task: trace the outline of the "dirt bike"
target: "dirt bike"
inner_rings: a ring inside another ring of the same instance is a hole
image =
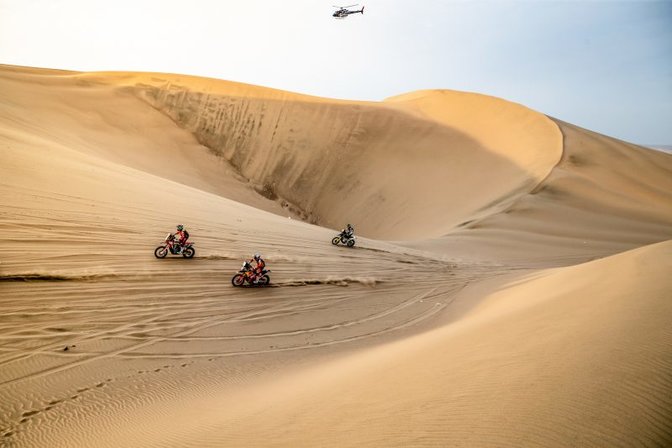
[[[233,285],[237,287],[244,286],[246,282],[250,286],[267,286],[270,282],[270,277],[268,274],[270,270],[263,269],[260,274],[257,274],[249,262],[245,261],[238,273],[234,275],[231,281]]]
[[[333,245],[337,245],[340,243],[345,245],[349,247],[353,247],[355,244],[355,236],[353,235],[349,235],[343,232],[340,233],[340,234],[332,239],[332,243]]]
[[[195,254],[195,250],[193,247],[193,243],[189,242],[181,246],[176,239],[175,235],[171,233],[172,234],[168,234],[164,242],[165,244],[159,246],[155,249],[154,254],[156,258],[165,258],[169,253],[173,255],[181,255],[185,258],[192,258]]]

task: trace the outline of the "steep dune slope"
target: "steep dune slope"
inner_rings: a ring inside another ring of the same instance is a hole
[[[88,82],[134,87],[140,96],[194,134],[200,142],[230,162],[243,176],[259,186],[261,192],[271,198],[279,197],[303,211],[305,219],[331,227],[341,226],[344,221],[355,222],[361,234],[381,238],[414,239],[442,235],[456,225],[483,215],[516,195],[533,189],[559,159],[561,154],[561,135],[556,126],[542,115],[518,105],[489,97],[452,92],[424,93],[423,100],[452,111],[450,118],[440,121],[417,113],[414,102],[399,99],[388,104],[336,101],[220,81],[168,75],[103,73],[84,75]]]
[[[420,91],[391,98],[382,103],[358,103],[329,100],[241,84],[172,75],[126,74],[82,74],[91,82],[126,86],[194,134],[199,141],[231,163],[260,193],[277,201],[306,220],[330,227],[340,227],[344,221],[355,222],[360,233],[377,238],[415,240],[410,246],[443,254],[484,259],[521,259],[542,254],[560,264],[580,261],[672,238],[672,157],[571,126],[512,103],[482,95],[450,91]],[[635,172],[647,172],[647,179],[640,179]]]
[[[414,240],[412,247],[488,259],[520,258],[548,251],[571,262],[672,238],[671,157],[554,121],[521,106],[487,96],[448,91],[423,91],[392,98],[383,103],[362,103],[330,100],[242,84],[186,76],[133,73],[106,73],[84,74],[36,71],[24,79],[21,69],[4,70],[7,83],[15,72],[20,80],[6,87],[20,93],[7,102],[22,110],[34,109],[20,118],[26,123],[42,121],[55,137],[64,128],[71,134],[81,127],[79,148],[133,167],[286,216],[295,216],[333,228],[352,221],[362,234],[383,238]],[[105,144],[105,132],[87,132],[103,123],[118,131],[118,143]],[[74,107],[43,121],[39,114],[60,107],[66,97]],[[633,174],[632,166],[648,174],[645,180]],[[610,240],[602,230],[607,223],[614,237]],[[164,114],[142,106],[139,97]],[[165,114],[190,133],[176,129]],[[601,204],[603,191],[610,197],[608,205]],[[37,93],[41,100],[29,107]]]

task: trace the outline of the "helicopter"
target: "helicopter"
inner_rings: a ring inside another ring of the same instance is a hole
[[[353,7],[358,5],[356,4],[352,5],[344,6],[333,6],[333,7],[338,9],[331,15],[335,18],[340,19],[346,18],[348,15],[352,14],[361,13],[363,16],[364,10],[364,6],[359,10],[350,10],[347,8]]]

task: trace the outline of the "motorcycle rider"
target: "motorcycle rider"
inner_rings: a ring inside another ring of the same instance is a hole
[[[256,283],[258,278],[260,277],[265,267],[265,262],[259,253],[255,253],[252,259],[251,259],[247,262],[251,264],[254,262],[255,264],[253,268],[253,272],[255,276],[254,282]]]
[[[186,244],[189,237],[189,234],[182,224],[178,224],[176,227],[177,230],[175,234],[176,239],[178,244],[177,251],[178,254],[182,253],[183,248]]]
[[[352,224],[348,223],[345,229],[342,230],[341,235],[345,236],[346,238],[351,239],[354,235],[354,228],[350,225]]]

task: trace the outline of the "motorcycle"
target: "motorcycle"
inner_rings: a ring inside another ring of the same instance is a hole
[[[348,247],[353,247],[355,244],[355,236],[353,235],[349,235],[344,232],[342,232],[331,240],[333,245],[337,245],[340,243],[345,245]]]
[[[231,281],[233,285],[237,287],[244,286],[246,282],[250,286],[267,286],[270,282],[270,277],[268,274],[271,270],[264,269],[257,275],[249,262],[245,261],[238,273],[234,275]]]
[[[154,252],[155,257],[160,259],[166,257],[169,253],[173,255],[181,255],[185,258],[192,258],[195,254],[195,250],[193,247],[193,243],[189,242],[182,246],[179,243],[176,239],[175,234],[169,233],[166,238],[163,245],[158,246]]]

